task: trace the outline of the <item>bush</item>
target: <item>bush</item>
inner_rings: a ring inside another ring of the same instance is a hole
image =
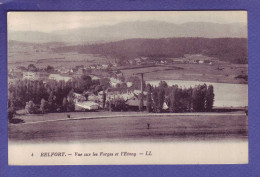
[[[9,122],[11,122],[15,114],[15,110],[11,108],[8,108],[8,118]]]
[[[109,101],[110,106],[110,110],[113,111],[125,111],[127,110],[127,106],[124,100],[125,99],[120,98],[116,98]]]
[[[26,102],[25,111],[27,114],[32,114],[39,113],[39,109],[38,111],[37,106],[32,102],[34,101],[28,101],[30,102]]]

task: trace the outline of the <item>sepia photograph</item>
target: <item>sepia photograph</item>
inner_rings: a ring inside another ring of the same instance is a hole
[[[8,57],[8,165],[84,165],[165,164],[248,164],[248,48],[247,11],[95,11],[17,12],[7,13]]]

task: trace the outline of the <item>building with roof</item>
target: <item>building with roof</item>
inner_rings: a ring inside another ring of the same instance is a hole
[[[72,77],[67,76],[63,76],[59,74],[50,74],[49,77],[49,79],[59,81],[65,81],[66,82],[72,79]]]
[[[23,72],[23,79],[26,80],[38,80],[40,78],[38,73],[34,72]]]
[[[99,105],[96,103],[92,101],[84,101],[82,102],[77,102],[75,105],[75,110],[78,111],[86,111],[95,110],[99,109]]]

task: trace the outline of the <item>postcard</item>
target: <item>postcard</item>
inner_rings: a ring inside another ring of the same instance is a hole
[[[166,164],[248,164],[248,52],[247,11],[73,11],[63,12],[16,11],[7,13],[8,42],[8,165],[115,165]]]

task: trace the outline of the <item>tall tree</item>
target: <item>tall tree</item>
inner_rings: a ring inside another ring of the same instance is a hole
[[[144,97],[143,93],[141,93],[138,95],[139,103],[139,111],[143,111],[144,105]]]
[[[153,92],[152,92],[153,106],[152,105],[154,112],[158,112],[159,103],[158,96],[157,88],[154,88]]]
[[[209,85],[207,90],[206,97],[206,109],[207,111],[211,111],[213,107],[214,102],[214,98],[215,94],[214,93],[214,89],[213,85]]]
[[[42,113],[43,114],[48,112],[48,103],[43,97],[41,100],[40,110]]]
[[[165,99],[165,92],[163,87],[159,87],[158,100],[159,101],[158,106],[158,111],[161,112],[162,112]]]
[[[152,110],[152,100],[151,96],[152,98],[151,93],[152,88],[150,84],[147,84],[147,88],[146,86],[147,90],[146,103],[147,105],[146,106],[147,112],[151,112]]]
[[[66,97],[63,98],[62,107],[62,111],[66,112],[67,111],[68,101]]]

